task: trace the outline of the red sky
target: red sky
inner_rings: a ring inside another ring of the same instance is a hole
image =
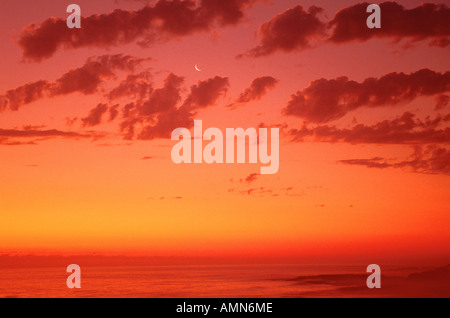
[[[367,29],[365,7],[354,1],[225,1],[212,0],[194,1],[77,1],[82,11],[82,29],[67,29],[67,1],[2,1],[0,68],[0,253],[64,254],[83,253],[216,257],[281,257],[286,259],[331,258],[340,261],[373,255],[386,259],[432,259],[448,261],[449,247],[450,126],[449,100],[450,84],[450,9],[446,0],[421,5],[421,0],[381,3],[382,29]],[[177,165],[172,162],[170,132],[177,127],[192,128],[194,118],[203,120],[203,127],[227,128],[269,126],[280,127],[280,169],[275,175],[258,175],[260,164]]]

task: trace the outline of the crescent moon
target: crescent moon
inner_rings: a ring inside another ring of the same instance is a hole
[[[199,72],[201,72],[201,68],[200,70],[197,65],[195,65],[195,69]]]

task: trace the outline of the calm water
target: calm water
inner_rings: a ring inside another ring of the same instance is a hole
[[[266,297],[353,296],[361,296],[361,290],[367,293],[368,289],[365,285],[367,275],[363,266],[317,266],[295,265],[248,265],[242,266],[236,265],[208,266],[92,266],[82,267],[81,278],[81,289],[67,289],[66,280],[69,274],[61,267],[21,268],[7,268],[1,270],[0,283],[0,297]],[[390,282],[402,279],[395,269],[391,269]],[[384,296],[378,291],[378,296]]]

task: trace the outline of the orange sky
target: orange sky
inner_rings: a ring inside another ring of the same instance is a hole
[[[397,7],[382,6],[382,30],[368,30],[364,23],[368,13],[353,10],[357,1],[301,1],[257,1],[251,6],[248,1],[229,1],[229,7],[215,6],[215,1],[197,1],[197,5],[174,1],[170,10],[160,1],[121,1],[77,1],[82,10],[82,30],[65,29],[67,1],[2,1],[0,69],[0,253],[66,254],[81,253],[219,257],[276,257],[301,260],[312,256],[340,261],[373,255],[385,259],[434,259],[448,261],[450,241],[449,214],[450,159],[449,106],[450,76],[448,6],[437,6],[448,1],[435,1],[433,5],[419,7],[421,1],[397,1]],[[203,119],[203,128],[256,127],[261,124],[281,127],[279,173],[246,178],[259,171],[260,164],[174,164],[171,159],[170,131],[194,119]],[[348,31],[349,39],[337,38],[338,31],[352,17],[356,23]],[[251,86],[254,79],[272,77],[274,85]],[[121,96],[111,94],[130,74],[138,80],[124,83]],[[107,109],[101,118],[91,111],[102,103]],[[392,26],[390,11],[396,12],[399,25]],[[424,26],[419,33],[413,22],[419,19]],[[183,103],[187,104],[191,117],[181,112]],[[145,25],[138,17],[155,20]],[[110,111],[118,114],[109,122]],[[195,100],[206,99],[205,106]],[[143,134],[146,126],[151,133]]]

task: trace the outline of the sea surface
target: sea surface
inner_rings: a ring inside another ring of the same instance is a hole
[[[66,284],[66,280],[69,275],[64,267],[2,268],[0,276],[0,298],[21,297],[106,297],[110,298],[133,297],[149,297],[153,298],[166,297],[216,297],[220,298],[235,297],[287,297],[291,298],[304,297],[407,297],[411,296],[450,297],[448,286],[443,289],[438,279],[433,281],[411,281],[409,274],[426,270],[422,268],[383,267],[382,278],[382,289],[368,289],[365,282],[369,274],[365,272],[365,266],[332,266],[271,264],[269,265],[183,265],[164,266],[160,265],[138,266],[86,266],[81,268],[81,289],[69,289]]]

